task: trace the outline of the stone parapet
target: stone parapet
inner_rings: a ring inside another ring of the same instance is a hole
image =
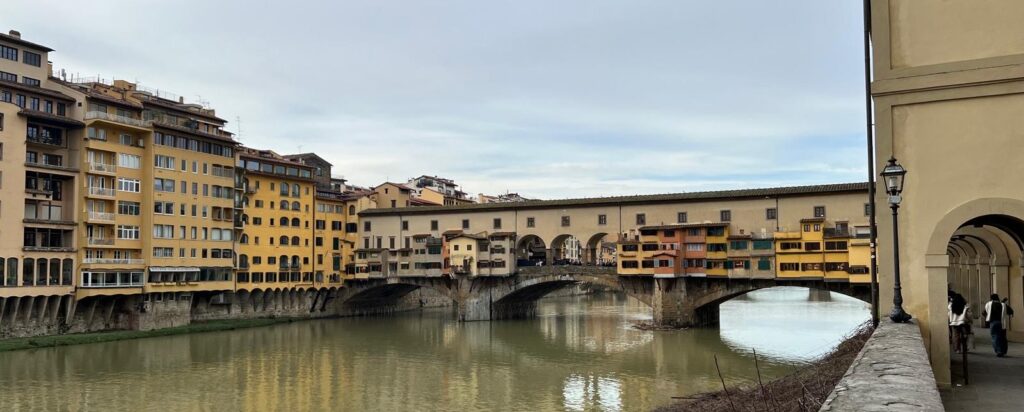
[[[836,387],[826,400],[820,410],[832,412],[860,411],[944,411],[943,406],[929,360],[929,356],[924,347],[919,327],[916,323],[896,324],[883,319]]]

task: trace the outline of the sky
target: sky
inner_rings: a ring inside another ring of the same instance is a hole
[[[866,181],[861,5],[858,1],[668,0],[506,0],[166,1],[93,1],[5,0],[0,3],[0,30],[19,29],[24,39],[55,48],[49,60],[69,74],[127,80],[210,104],[244,145],[284,153],[315,152],[335,165],[333,174],[365,187],[426,174],[452,178],[469,194],[516,192],[527,197],[548,199]]]

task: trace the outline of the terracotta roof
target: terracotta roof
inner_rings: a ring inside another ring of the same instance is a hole
[[[134,102],[105,95],[101,93],[96,92],[89,90],[84,90],[83,92],[88,98],[100,100],[111,104],[124,106],[129,108],[142,109],[143,107],[141,104]]]
[[[517,232],[509,232],[505,231],[507,232],[495,232],[490,234],[490,237],[511,236],[515,236]]]
[[[618,206],[622,205],[712,201],[765,198],[810,196],[828,193],[851,193],[868,192],[868,183],[848,183],[802,186],[713,191],[666,194],[642,195],[554,200],[536,200],[520,202],[496,203],[478,203],[447,206],[383,209],[368,210],[361,213],[366,215],[431,214],[459,213],[479,211],[540,209],[554,209],[575,206]]]
[[[459,234],[463,233],[463,231],[459,229],[454,229],[450,230],[447,230],[443,232],[442,231],[442,235],[452,235]]]
[[[473,234],[460,233],[453,236],[449,239],[462,238],[468,238],[476,240],[484,240],[488,239],[484,236]]]
[[[1,40],[17,44],[23,46],[32,48],[38,51],[51,52],[55,50],[39,44],[26,41],[18,37],[13,36],[6,33],[0,33],[0,40]]]
[[[414,197],[410,199],[410,205],[419,207],[428,206],[440,206],[440,204],[426,200],[421,198]]]
[[[820,222],[824,222],[826,218],[822,217],[818,217],[814,218],[805,218],[800,220],[801,223],[807,222],[808,223]]]
[[[71,102],[75,102],[74,98],[61,92],[44,88],[37,86],[31,86],[6,80],[0,80],[0,86],[10,87],[19,90],[27,92],[51,97],[53,98]]]
[[[730,240],[735,239],[740,239],[742,240],[747,239],[751,239],[753,235],[749,234],[731,234],[726,238]]]
[[[414,238],[419,238],[430,237],[433,235],[429,234],[415,234],[411,236]]]

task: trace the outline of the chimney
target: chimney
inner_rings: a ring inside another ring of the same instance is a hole
[[[9,33],[10,36],[15,37],[20,39],[21,38],[21,34],[19,31],[15,30],[10,30]]]
[[[179,102],[180,104],[184,104],[184,100],[183,96],[179,96]]]

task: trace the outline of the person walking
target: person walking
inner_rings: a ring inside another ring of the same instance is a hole
[[[998,294],[992,294],[990,301],[985,304],[983,315],[988,325],[989,325],[993,348],[997,357],[1004,357],[1007,351],[1008,345],[1006,334],[1006,327],[1008,323],[1009,312],[1006,305],[1000,301]]]
[[[955,353],[967,352],[967,338],[970,326],[970,309],[965,298],[961,294],[953,293],[950,298],[950,302],[948,308],[949,325],[952,331],[953,342]]]

